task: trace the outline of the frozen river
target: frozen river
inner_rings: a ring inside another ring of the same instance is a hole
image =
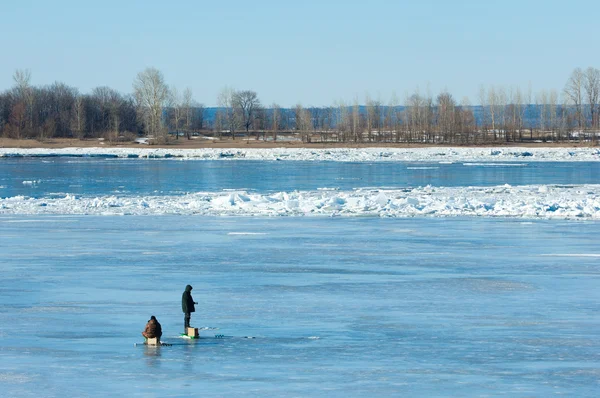
[[[383,396],[596,396],[600,387],[600,274],[598,240],[600,226],[597,222],[467,218],[345,218],[293,217],[267,218],[155,216],[92,216],[0,215],[0,269],[0,388],[3,396]],[[191,324],[219,329],[202,332],[202,340],[192,341],[178,338],[183,322],[180,306],[181,293],[187,283],[194,285],[193,296],[200,303]],[[154,314],[163,325],[163,340],[173,346],[156,348],[135,345],[149,316]]]
[[[499,396],[597,396],[600,389],[600,169],[597,149],[532,150],[446,149],[412,150],[340,150],[200,151],[171,154],[162,150],[120,150],[112,157],[101,152],[84,154],[73,148],[66,158],[52,153],[0,153],[0,395],[9,397],[120,396]],[[205,329],[200,340],[182,340],[181,294],[188,283],[194,286],[193,297],[199,304],[191,323]],[[140,334],[152,314],[163,324],[165,347],[134,346],[144,340]]]

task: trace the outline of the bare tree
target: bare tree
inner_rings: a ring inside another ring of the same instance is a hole
[[[197,101],[192,101],[192,113],[191,128],[195,130],[203,130],[205,126],[205,113],[206,109],[204,104],[196,102]]]
[[[266,131],[271,128],[270,119],[268,113],[264,107],[261,106],[256,109],[255,114],[253,121],[253,127],[256,132],[256,139],[257,141],[262,133],[263,142],[266,138]]]
[[[15,83],[15,87],[20,95],[24,95],[26,91],[31,88],[30,83],[31,77],[31,73],[29,69],[17,69],[13,75],[13,79]]]
[[[331,106],[323,107],[323,122],[320,131],[321,139],[320,137],[321,142],[328,142],[331,138],[331,134],[335,128],[337,113],[335,108]]]
[[[378,100],[373,100],[367,93],[366,98],[366,120],[367,139],[369,142],[373,142],[374,129],[377,130],[376,137],[379,142],[381,139],[380,122],[381,124],[381,102]]]
[[[418,87],[414,93],[407,98],[405,103],[406,109],[406,122],[408,130],[407,142],[421,141],[421,137],[425,138],[427,134],[426,129],[426,119],[427,117],[425,109],[427,106],[427,101],[420,93]]]
[[[184,110],[183,103],[183,99],[176,87],[171,87],[166,101],[168,109],[169,120],[171,128],[177,139],[179,138],[179,131],[183,117]]]
[[[568,80],[564,89],[564,93],[567,100],[569,101],[575,106],[576,118],[579,129],[584,128],[582,107],[583,97],[584,74],[581,68],[575,68],[572,73]]]
[[[390,133],[390,141],[400,142],[400,120],[401,122],[399,103],[400,105],[400,101],[397,95],[394,91],[391,96],[389,101],[385,119],[385,124]]]
[[[186,136],[189,141],[191,138],[192,114],[192,110],[193,96],[192,91],[189,87],[184,90],[182,99],[182,103],[184,123]]]
[[[592,128],[598,128],[598,111],[597,113],[600,91],[600,70],[596,68],[590,67],[586,69],[584,77],[584,86],[586,93],[587,99],[589,106],[591,116]],[[592,136],[595,137],[595,132]]]
[[[80,139],[83,139],[85,135],[85,128],[86,122],[85,118],[84,97],[78,93],[75,98],[75,102],[73,107],[71,117],[71,129],[74,135],[75,136]]]
[[[552,136],[553,136],[558,126],[557,115],[558,94],[555,89],[551,89],[549,96],[549,106],[548,121]],[[560,137],[557,138],[560,140]]]
[[[525,116],[526,114],[529,115],[531,114],[530,109],[532,104],[532,100],[533,90],[531,82],[529,82],[527,91],[525,95],[525,103],[526,105],[522,107],[521,117],[522,123],[523,128],[525,128],[526,121],[529,125],[530,135],[530,139],[534,138],[533,137],[533,132],[534,124],[532,118],[528,117],[526,120]]]
[[[543,132],[547,129],[548,125],[548,120],[549,106],[548,101],[547,94],[546,90],[543,90],[537,94],[535,98],[535,104],[538,109],[539,107],[539,117],[538,124],[541,132]]]
[[[236,106],[241,112],[243,125],[247,134],[250,128],[253,124],[258,114],[259,109],[261,108],[261,104],[256,92],[249,90],[245,90],[243,91],[239,91],[234,94],[234,102]]]
[[[481,108],[481,131],[485,138],[486,136],[487,138],[487,118],[486,114],[487,96],[484,85],[480,85],[478,95]]]
[[[15,83],[15,91],[18,101],[23,102],[23,129],[33,130],[33,113],[34,91],[30,84],[31,78],[31,71],[28,69],[17,69],[13,75],[13,79]]]
[[[508,102],[508,97],[506,91],[503,87],[499,87],[497,91],[497,113],[498,111],[497,119],[499,122],[500,129],[499,130],[499,137],[503,137],[505,141],[508,141],[507,126],[506,110]]]
[[[430,142],[436,142],[436,138],[435,133],[433,130],[434,120],[434,106],[433,99],[430,88],[428,83],[427,89],[427,93],[424,99],[424,106],[423,123],[426,136],[428,136]]]
[[[301,137],[302,141],[304,141],[304,137],[303,132],[304,127],[302,123],[303,122],[302,115],[304,109],[303,108],[301,104],[297,104],[294,108],[295,129]]]
[[[25,127],[26,115],[26,110],[25,106],[23,102],[17,102],[12,108],[10,114],[8,121],[9,121],[9,135],[11,138],[20,139],[22,138],[23,131]]]
[[[496,126],[498,110],[498,95],[494,87],[495,86],[491,86],[488,92],[487,100],[491,123],[491,128],[494,135],[494,140],[498,139],[497,138],[497,133]]]
[[[523,113],[524,106],[523,105],[523,96],[520,88],[517,86],[514,98],[513,121],[513,128],[518,131],[519,141],[522,141]]]
[[[374,102],[371,98],[367,92],[365,101],[366,109],[366,120],[367,141],[372,143],[373,139],[373,128],[375,116],[375,107]]]
[[[273,103],[271,107],[272,109],[272,137],[273,141],[277,141],[277,135],[280,128],[281,122],[281,111],[280,107],[277,103]]]
[[[77,94],[77,90],[63,83],[55,82],[49,88],[52,101],[54,105],[52,112],[51,118],[53,121],[55,129],[53,132],[59,137],[68,137],[72,136],[71,125],[71,115]]]
[[[304,132],[304,142],[311,142],[313,129],[312,115],[310,110],[305,108],[301,114],[301,121],[302,129]]]
[[[235,133],[237,129],[240,125],[240,113],[237,108],[237,103],[235,99],[236,91],[229,87],[225,87],[220,91],[217,101],[218,105],[222,108],[222,117],[224,124],[229,131],[231,135],[233,140],[235,140]]]
[[[349,125],[350,125],[348,108],[343,100],[339,100],[336,105],[337,109],[336,116],[337,116],[335,126],[336,124],[337,136],[337,141],[346,142],[347,140],[347,133],[349,129]]]
[[[225,116],[224,111],[220,110],[217,110],[215,114],[214,127],[214,133],[216,133],[217,138],[221,139],[222,137],[222,132],[226,123],[225,120]]]
[[[169,90],[166,84],[162,73],[157,68],[147,68],[136,76],[133,84],[134,94],[136,99],[138,111],[142,117],[146,126],[147,133],[155,137],[161,136],[166,139],[163,128],[162,113],[163,108],[168,98]]]
[[[295,108],[296,122],[296,129],[300,132],[301,138],[303,143],[311,142],[311,135],[313,130],[312,115],[310,110],[303,108],[301,104],[297,104]]]
[[[477,134],[477,126],[474,113],[469,100],[468,97],[463,97],[460,107],[457,107],[457,131],[461,132],[461,137],[462,141],[466,144],[473,143],[477,143],[477,139],[482,136]],[[464,134],[464,139],[462,138]]]
[[[382,127],[383,120],[385,116],[384,112],[384,108],[382,105],[381,98],[376,99],[378,100],[373,101],[374,113],[374,117],[372,121],[373,123],[373,128],[376,129],[377,141],[381,141],[384,137],[383,134]]]
[[[456,102],[450,93],[446,92],[443,92],[438,95],[437,100],[438,119],[437,123],[443,139],[445,141],[449,141],[454,138],[452,137],[455,132],[455,112]]]
[[[352,130],[353,141],[358,142],[362,142],[362,132],[360,128],[360,110],[358,101],[358,97],[355,97],[354,103],[352,107],[352,126],[351,130]]]
[[[103,133],[110,133],[108,135],[110,139],[115,139],[119,136],[121,120],[120,115],[120,110],[123,99],[119,92],[106,86],[95,87],[91,94],[97,102],[99,108],[99,114],[101,118],[100,126]]]

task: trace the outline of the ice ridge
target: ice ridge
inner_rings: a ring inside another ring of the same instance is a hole
[[[85,196],[66,194],[43,198],[20,196],[0,198],[0,214],[38,215],[42,214],[113,215],[168,215],[247,216],[339,216],[356,217],[360,216],[381,217],[454,217],[459,216],[527,218],[538,219],[600,219],[600,184],[583,185],[547,185],[475,187],[434,187],[430,186],[399,189],[387,189],[365,188],[346,191],[324,190],[260,193],[245,190],[214,192],[200,192],[181,195],[155,196]]]

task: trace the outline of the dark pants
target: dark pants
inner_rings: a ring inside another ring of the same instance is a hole
[[[185,313],[184,320],[184,333],[187,333],[187,328],[191,326],[190,325],[191,313]]]

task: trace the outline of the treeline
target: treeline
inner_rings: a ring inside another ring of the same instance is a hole
[[[241,135],[270,140],[295,138],[307,142],[479,144],[496,142],[555,141],[596,141],[600,126],[599,119],[600,70],[591,67],[584,70],[576,68],[569,77],[562,92],[541,90],[533,95],[531,88],[524,92],[520,88],[491,86],[480,88],[478,99],[480,105],[472,106],[466,97],[459,102],[448,91],[433,95],[417,91],[407,95],[402,102],[395,96],[387,103],[367,96],[360,105],[358,98],[351,103],[340,101],[329,107],[306,107],[283,108],[276,104],[264,106],[255,91],[224,88],[217,98],[218,108],[209,110],[194,100],[190,88],[181,92],[167,85],[161,72],[149,67],[137,75],[133,83],[133,94],[124,95],[108,87],[97,87],[88,94],[80,94],[77,89],[58,82],[42,88],[30,85],[31,76],[28,71],[18,70],[14,75],[14,87],[0,94],[0,131],[4,137],[44,139],[56,137],[101,138],[112,140],[131,140],[137,136],[150,136],[156,143],[185,136],[189,139],[198,132],[218,138],[237,138]]]
[[[113,141],[122,140],[131,140],[138,136],[153,135],[158,139],[166,139],[168,130],[172,128],[184,128],[188,131],[203,129],[203,106],[193,101],[191,91],[187,89],[181,96],[176,89],[167,87],[160,72],[151,68],[139,74],[134,83],[134,93],[124,95],[113,89],[104,86],[95,88],[88,94],[81,94],[78,89],[59,82],[47,86],[37,87],[30,85],[31,75],[28,70],[17,70],[13,77],[14,85],[10,90],[0,93],[0,133],[5,137],[19,139],[78,138],[82,139],[103,138]]]
[[[4,136],[17,139],[30,138],[43,139],[57,137],[95,138],[100,137],[110,138],[118,132],[129,132],[136,133],[142,130],[142,126],[137,117],[136,104],[132,96],[124,96],[118,92],[107,87],[97,87],[90,94],[81,95],[76,88],[58,82],[45,87],[34,87],[30,85],[30,72],[18,70],[14,76],[15,85],[12,89],[0,94],[0,128]]]

